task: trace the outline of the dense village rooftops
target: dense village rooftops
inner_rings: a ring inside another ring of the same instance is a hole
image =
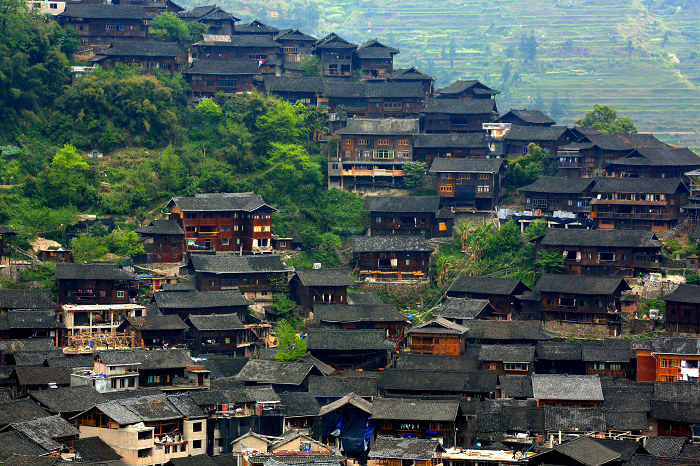
[[[448,96],[460,94],[468,90],[472,90],[476,93],[493,95],[500,94],[500,91],[492,89],[482,83],[478,80],[458,80],[445,88],[439,90],[439,95]]]
[[[148,350],[150,351],[139,350],[138,357],[141,362],[139,366],[140,371],[160,369],[183,368],[183,369],[194,364],[189,354],[189,350],[183,349],[167,349],[165,350]]]
[[[95,407],[115,422],[121,425],[130,425],[140,422],[161,421],[178,419],[184,417],[183,414],[176,407],[165,395],[155,395],[149,396],[119,399],[97,404]]]
[[[352,249],[354,253],[385,252],[430,252],[434,251],[433,246],[429,245],[423,238],[404,236],[373,236],[369,237],[365,236],[353,236],[352,241]]]
[[[581,295],[612,295],[617,289],[626,290],[631,289],[624,280],[618,277],[592,276],[573,276],[554,274],[542,274],[537,283],[533,289],[539,292],[561,293]]]
[[[416,354],[406,353],[402,353],[396,363],[396,368],[401,369],[430,370],[455,371],[472,371],[477,370],[477,365],[475,360],[463,356],[451,355]]]
[[[428,101],[425,109],[421,110],[421,113],[426,114],[488,114],[496,112],[496,104],[494,100],[488,99],[432,99]]]
[[[330,34],[319,40],[315,43],[315,48],[320,49],[357,49],[357,44],[352,43],[344,39],[335,33],[330,33]]]
[[[107,396],[98,392],[92,386],[77,386],[75,387],[65,387],[48,390],[33,390],[29,392],[29,396],[54,413],[66,413],[81,412],[89,409],[96,404],[107,401]]]
[[[560,453],[570,458],[587,466],[600,466],[620,458],[620,454],[588,437],[581,438],[568,441],[556,446],[555,450]]]
[[[100,52],[99,55],[108,56],[127,56],[150,57],[178,57],[184,54],[176,42],[147,42],[125,41],[114,41],[108,48]]]
[[[351,350],[388,350],[392,348],[393,344],[385,340],[385,329],[354,329],[350,330],[340,329],[309,329],[306,340],[307,346],[311,351],[316,350],[344,351]]]
[[[49,412],[44,409],[35,402],[29,399],[21,399],[4,403],[0,403],[0,428],[14,422],[18,422],[50,416]]]
[[[56,280],[112,280],[116,281],[127,280],[135,280],[136,275],[119,268],[117,264],[98,264],[94,263],[90,264],[62,263],[57,263],[55,275]]]
[[[98,437],[81,438],[77,438],[73,440],[73,448],[80,456],[82,462],[114,462],[119,461],[122,457],[114,451],[115,450]]]
[[[311,371],[314,367],[313,364],[300,362],[288,362],[264,360],[249,360],[236,377],[237,381],[278,384],[300,385]]]
[[[502,390],[505,396],[513,398],[515,397],[522,398],[532,398],[533,396],[531,377],[517,375],[507,376],[499,376],[499,381],[498,385]]]
[[[277,76],[265,76],[263,80],[265,90],[273,92],[298,92],[321,93],[323,89],[323,80],[319,77],[299,77]]]
[[[55,439],[76,436],[80,434],[79,430],[59,415],[44,417],[37,419],[11,423],[10,426],[21,433],[48,451],[50,451],[63,448],[61,444],[56,442]]]
[[[350,272],[346,269],[326,269],[323,268],[319,269],[298,270],[295,272],[297,277],[303,286],[308,287],[344,286],[342,287],[354,286],[355,282]]]
[[[582,356],[581,344],[574,342],[538,342],[536,350],[538,358],[546,360],[575,361],[580,361]]]
[[[69,367],[22,367],[16,366],[13,372],[14,377],[20,386],[30,386],[55,384],[58,385],[70,385],[70,378],[73,369]]]
[[[639,148],[623,158],[611,161],[608,166],[665,166],[674,167],[678,166],[695,167],[700,167],[700,157],[688,148],[681,148],[669,147],[667,148]]]
[[[433,213],[440,210],[440,198],[437,196],[368,196],[365,198],[364,211],[377,212],[404,213]]]
[[[579,400],[604,401],[599,375],[569,375],[547,374],[533,374],[532,378],[534,398],[538,400]]]
[[[448,292],[476,293],[494,295],[510,295],[514,293],[529,290],[519,279],[513,278],[497,278],[473,276],[462,275],[445,290]]]
[[[433,161],[429,171],[433,173],[450,172],[475,173],[495,173],[499,172],[505,163],[505,159],[479,158],[436,158]]]
[[[569,129],[565,126],[512,126],[511,128],[504,137],[505,140],[534,141],[556,141]]]
[[[667,301],[694,304],[700,304],[700,285],[681,284],[675,291],[663,297],[663,301]]]
[[[148,20],[153,17],[145,12],[145,7],[130,5],[94,4],[72,4],[66,4],[65,10],[57,16],[64,17],[91,19],[110,19],[133,20]]]
[[[5,331],[13,329],[47,329],[64,328],[65,326],[56,320],[55,311],[49,310],[31,310],[27,311],[10,311],[0,315],[0,331]]]
[[[240,291],[234,290],[224,290],[222,291],[212,291],[202,292],[198,291],[182,292],[158,292],[153,294],[157,304],[160,309],[201,309],[252,305],[253,303],[244,298]]]
[[[553,334],[544,330],[540,321],[502,321],[480,320],[473,320],[468,323],[469,330],[468,337],[471,340],[498,340],[502,341],[515,340],[526,340],[530,341],[551,340],[554,336]]]
[[[377,98],[410,98],[423,99],[426,95],[420,82],[357,83],[347,82],[323,82],[323,96],[331,98],[348,98],[352,99]]]
[[[432,459],[436,452],[441,452],[445,451],[439,441],[428,439],[406,438],[397,438],[380,436],[374,442],[369,454],[369,458],[380,458],[428,461]]]
[[[394,76],[391,78],[396,81],[405,81],[428,80],[435,80],[435,77],[421,71],[414,66],[405,70],[398,69],[394,69]]]
[[[423,133],[414,135],[414,148],[487,148],[485,135],[477,133],[462,133],[442,134]]]
[[[182,74],[193,75],[256,75],[261,74],[260,68],[256,62],[238,62],[228,61],[198,60],[193,61],[191,66],[186,70]],[[223,210],[243,210],[241,209],[220,209]],[[191,209],[194,210],[201,210],[199,209]]]
[[[185,330],[189,328],[178,315],[147,316],[135,317],[127,317],[128,322],[137,330],[141,331],[146,330]]]
[[[485,362],[489,361],[500,362],[531,363],[534,359],[535,347],[530,345],[481,345],[478,354],[478,359]]]
[[[595,180],[591,178],[577,178],[555,177],[544,176],[539,178],[531,184],[517,189],[521,192],[543,193],[562,194],[580,194],[589,190],[594,184]]]
[[[323,406],[319,412],[319,416],[322,416],[344,406],[349,405],[370,414],[372,413],[373,406],[371,402],[365,400],[354,393],[349,393],[343,397],[327,405]]]
[[[398,312],[395,305],[382,304],[380,305],[315,305],[313,312],[314,319],[323,322],[351,323],[358,322],[403,322],[408,323],[409,319],[403,314]]]
[[[409,334],[447,334],[464,335],[468,330],[468,328],[450,321],[442,317],[438,316],[430,321],[414,327],[409,330]]]
[[[34,442],[27,438],[24,434],[19,431],[11,431],[0,434],[0,462],[7,465],[6,461],[15,455],[21,454],[36,457],[44,455],[48,452],[45,449]],[[27,465],[32,465],[35,463],[27,461]]]
[[[176,220],[153,220],[149,226],[138,228],[134,232],[144,235],[158,235],[181,236],[185,234]]]
[[[487,299],[474,299],[452,298],[447,297],[433,312],[433,314],[448,319],[475,319],[483,311],[490,308],[495,311]]]
[[[4,289],[0,291],[0,308],[4,309],[19,310],[33,310],[54,309],[56,304],[52,301],[51,290],[45,289],[34,289],[22,290]]]
[[[657,238],[655,233],[650,231],[632,230],[599,230],[577,229],[548,229],[540,244],[544,246],[569,246],[592,247],[659,248],[661,247],[661,243]]]
[[[262,197],[251,192],[244,192],[240,193],[209,193],[197,194],[193,197],[175,197],[171,199],[166,207],[176,206],[182,211],[188,211],[192,212],[203,211],[218,211],[222,212],[231,211],[239,211],[252,212],[262,207],[270,207],[263,201]]]
[[[47,357],[45,360],[45,364],[49,367],[70,367],[74,368],[79,367],[93,367],[93,361],[92,356],[88,355],[80,356],[76,356],[66,357],[63,354],[58,357]]]
[[[363,397],[374,397],[378,395],[377,384],[377,378],[373,377],[338,377],[340,376],[331,377],[311,376],[309,379],[309,392],[318,397],[329,397],[344,396],[350,393]]]
[[[511,114],[516,117],[527,123],[534,124],[556,124],[555,120],[551,119],[540,110],[516,109],[511,109],[507,113],[501,116],[502,120]]]
[[[58,358],[67,359],[60,348],[42,351],[26,351],[16,352],[14,356],[16,366],[43,366],[45,361],[50,358]],[[52,367],[69,367],[64,365],[62,366],[49,366]],[[90,362],[89,366],[93,365]]]
[[[216,47],[247,48],[280,48],[281,44],[277,43],[268,35],[254,34],[256,35],[212,35],[204,34],[202,40],[192,45],[201,47],[205,46]]]
[[[95,357],[100,359],[105,365],[116,366],[129,366],[141,364],[141,359],[134,350],[104,350],[97,352]]]
[[[651,349],[654,353],[661,354],[690,355],[700,355],[700,339],[691,337],[658,336],[655,336],[653,340]],[[693,286],[691,285],[683,285],[686,286]]]
[[[686,443],[686,438],[676,437],[659,436],[655,437],[649,437],[644,440],[644,449],[654,457],[669,458],[676,458],[680,455],[681,451]]]
[[[193,20],[224,20],[241,21],[238,18],[218,7],[214,5],[215,6],[201,6],[192,8],[192,10],[185,12],[178,12],[178,16],[181,18]]]
[[[385,390],[404,392],[408,391],[417,392],[445,392],[488,393],[496,390],[498,376],[495,371],[485,371],[475,370],[463,371],[430,370],[417,368],[419,369],[390,369],[382,371],[380,376],[377,380],[377,384],[380,389]]]
[[[196,272],[219,274],[254,273],[281,273],[295,271],[292,267],[285,265],[281,260],[280,256],[275,254],[259,255],[252,255],[246,256],[230,254],[220,255],[192,255],[190,261]]]
[[[380,305],[385,304],[376,292],[367,292],[365,293],[348,293],[347,298],[347,303],[351,305]]]
[[[280,31],[280,34],[274,39],[280,41],[287,40],[304,41],[308,41],[315,42],[318,40],[316,37],[306,34],[302,32],[298,29],[293,30],[289,29],[289,30]]]
[[[419,119],[349,119],[346,127],[335,131],[336,134],[345,135],[365,134],[378,135],[391,135],[395,136],[402,135],[412,135],[418,133],[419,129]]]
[[[373,401],[371,419],[380,420],[430,421],[448,422],[455,421],[459,411],[459,401],[442,401],[409,399],[381,398],[377,398]]]
[[[52,350],[56,348],[52,339],[48,338],[32,338],[28,339],[0,340],[0,350],[4,350],[6,355],[13,354],[23,351],[43,351]]]
[[[598,343],[583,343],[581,347],[582,351],[581,355],[581,359],[586,362],[630,362],[631,358],[629,342],[622,341],[613,343],[612,342]]]
[[[194,328],[201,331],[220,331],[241,330],[245,328],[236,314],[230,314],[218,315],[214,314],[212,315],[191,315],[188,318]]]
[[[303,392],[299,393],[291,392],[286,392],[278,395],[278,396],[283,407],[284,414],[286,418],[293,417],[318,416],[321,406],[312,393],[307,393]]]
[[[681,179],[673,178],[631,178],[609,177],[600,177],[595,179],[595,184],[592,189],[592,193],[629,193],[674,194],[679,188],[684,191],[689,191]]]

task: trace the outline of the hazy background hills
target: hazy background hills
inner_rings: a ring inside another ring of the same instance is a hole
[[[504,92],[498,97],[500,110],[525,107],[545,109],[561,122],[569,124],[597,103],[610,104],[621,114],[632,117],[640,131],[652,131],[668,143],[700,147],[700,39],[700,1],[693,0],[398,0],[381,2],[374,0],[217,0],[217,4],[248,22],[256,18],[278,28],[299,28],[318,37],[333,31],[356,43],[375,38],[401,50],[394,65],[402,68],[413,64],[437,77],[439,87],[459,78],[478,78]],[[211,3],[212,0],[180,0],[185,8]]]

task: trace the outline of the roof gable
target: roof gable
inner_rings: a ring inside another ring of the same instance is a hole
[[[372,212],[405,213],[434,213],[440,210],[440,198],[437,196],[366,196],[363,210]]]
[[[335,286],[346,287],[355,285],[355,280],[347,269],[343,269],[339,268],[335,269],[323,268],[318,269],[304,269],[296,270],[295,275],[304,287],[316,287]]]
[[[383,398],[377,398],[373,400],[371,418],[377,420],[431,421],[454,422],[459,412],[459,401],[444,401],[409,399]]]
[[[283,263],[280,256],[276,254],[254,255],[244,255],[223,254],[219,255],[191,255],[190,262],[196,272],[220,274],[253,273],[282,273],[293,272],[293,268]]]
[[[175,197],[171,199],[166,207],[170,207],[175,204],[180,210],[193,212],[204,211],[237,211],[252,212],[262,207],[273,209],[263,201],[262,197],[251,192],[244,192],[242,193],[207,193],[197,194],[193,197]]]
[[[512,114],[512,116],[521,120],[524,122],[532,124],[548,124],[552,125],[556,124],[556,121],[550,118],[541,111],[540,110],[516,109],[510,109],[507,113],[501,116],[501,120],[504,121],[508,119]]]
[[[301,385],[314,368],[313,364],[297,362],[288,362],[264,360],[249,360],[236,377],[238,381],[277,384]]]
[[[442,317],[438,316],[430,321],[412,328],[409,331],[409,333],[442,334],[447,334],[464,335],[468,330],[468,328],[450,321]]]
[[[558,177],[542,176],[529,185],[517,189],[521,192],[543,193],[564,194],[580,194],[589,190],[594,185],[595,180],[591,178],[574,178]]]
[[[253,303],[244,298],[240,291],[236,290],[223,290],[221,291],[209,291],[205,292],[197,291],[165,291],[154,293],[154,298],[159,309],[204,309],[221,308],[252,305]]]
[[[546,233],[540,244],[546,246],[574,246],[589,247],[593,246],[604,247],[660,248],[661,244],[654,232],[638,230],[600,230],[578,229],[561,229],[549,228]]]
[[[352,241],[352,249],[354,253],[377,252],[431,252],[435,249],[422,238],[407,236],[353,236]]]
[[[496,295],[511,295],[520,293],[524,291],[529,291],[529,288],[522,283],[518,278],[497,278],[462,275],[447,288],[447,292],[475,293],[479,294]]]
[[[607,295],[611,295],[617,292],[631,289],[624,279],[618,277],[596,276],[581,276],[550,274],[542,274],[539,279],[533,290],[539,292],[557,293],[598,296]]]

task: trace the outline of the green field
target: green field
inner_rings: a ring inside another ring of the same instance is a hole
[[[700,2],[689,0],[462,0],[406,0],[387,2],[368,0],[328,1],[250,0],[244,3],[225,0],[220,5],[246,21],[258,18],[274,26],[300,28],[319,37],[332,31],[358,43],[373,38],[400,49],[395,66],[402,67],[414,64],[438,77],[438,85],[443,86],[458,78],[478,78],[504,92],[498,98],[500,111],[523,107],[551,109],[555,97],[564,107],[552,115],[562,123],[570,124],[596,103],[610,104],[621,114],[632,117],[640,131],[651,131],[669,143],[699,147],[700,83]],[[537,41],[536,60],[527,62],[518,48],[522,34],[534,34]],[[310,24],[308,11],[311,4],[318,6],[319,25]],[[202,3],[190,1],[183,2],[187,7]],[[511,71],[504,77],[504,67]]]

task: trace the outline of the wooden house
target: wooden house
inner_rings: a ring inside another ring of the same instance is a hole
[[[203,39],[190,47],[190,58],[205,61],[216,61],[246,63],[257,64],[260,74],[270,74],[275,75],[278,66],[281,66],[281,45],[268,36],[264,35],[205,35]],[[245,90],[252,91],[252,89]]]
[[[428,354],[463,355],[465,351],[467,328],[441,317],[436,317],[430,321],[420,325],[411,328],[408,332],[409,338],[408,343],[409,349],[412,354]]]
[[[220,91],[229,94],[236,94],[255,91],[255,78],[261,75],[261,69],[257,63],[251,62],[219,61],[202,60],[196,59],[183,74],[189,85],[192,97],[199,97],[212,96]]]
[[[395,69],[391,79],[394,82],[417,82],[421,84],[426,98],[432,98],[434,93],[434,86],[436,79],[435,77],[421,71],[414,66],[410,68],[401,70]]]
[[[80,37],[81,44],[85,46],[108,46],[114,41],[146,41],[148,37],[148,25],[151,17],[142,6],[73,3],[69,3],[63,12],[55,17],[62,27],[74,29]]]
[[[175,74],[178,70],[182,55],[184,55],[178,44],[174,42],[139,42],[118,40],[120,41],[113,41],[108,48],[100,51],[98,56],[91,59],[105,69],[114,68],[118,62],[128,66],[136,64],[147,70],[158,69],[163,69]]]
[[[581,437],[572,439],[557,445],[552,449],[531,458],[528,462],[534,466],[549,465],[564,466],[585,466],[591,464],[613,466],[624,464],[620,450],[624,450],[625,457],[630,450],[629,457],[638,449],[646,453],[641,447],[639,442],[631,442],[608,440],[609,443],[602,444],[603,440],[587,437]],[[640,456],[635,455],[634,458],[629,458],[628,462],[640,461],[638,458],[648,458],[652,461],[652,457],[646,455]],[[613,443],[626,443],[630,444],[616,448]]]
[[[395,305],[383,304],[374,304],[334,305],[325,304],[314,306],[313,319],[318,322],[322,328],[350,329],[382,329],[386,331],[385,338],[398,341],[403,338],[405,328],[409,323],[408,317],[398,311]]]
[[[678,333],[700,334],[700,285],[681,284],[677,289],[662,298],[666,303],[666,327],[667,331]]]
[[[500,94],[500,91],[494,90],[477,80],[457,80],[446,88],[440,89],[436,92],[437,96],[441,99],[494,99],[496,95]]]
[[[582,355],[582,344],[579,342],[557,341],[557,342],[550,341],[537,342],[536,351],[536,373],[541,374],[566,374],[587,375],[587,365],[583,362]]]
[[[247,24],[235,24],[234,33],[232,34],[239,35],[262,35],[269,36],[273,38],[277,36],[280,32],[280,30],[268,25],[257,19],[254,19],[251,23]]]
[[[241,20],[235,17],[231,14],[214,5],[212,6],[201,6],[192,8],[192,10],[179,12],[178,17],[186,22],[197,22],[207,25],[208,29],[208,34],[223,35],[230,35],[234,34],[235,28],[235,23]]]
[[[431,134],[422,133],[414,136],[414,160],[419,161],[423,161],[429,164],[435,159],[440,158],[486,158],[488,151],[488,146],[486,142],[486,138],[483,134],[473,133],[452,133],[448,134],[430,133]]]
[[[510,320],[510,315],[514,312],[518,312],[518,304],[515,296],[531,290],[518,279],[498,278],[467,276],[463,275],[449,286],[445,290],[445,296],[452,298],[487,299],[496,310],[493,316],[495,320]]]
[[[226,314],[222,315],[212,314],[210,315],[191,315],[186,318],[190,326],[188,339],[192,342],[193,348],[199,353],[218,353],[241,357],[249,356],[259,339],[252,331],[246,328],[236,314]]]
[[[353,68],[361,71],[361,80],[385,80],[393,74],[393,64],[394,56],[400,53],[398,49],[384,45],[376,39],[365,42],[355,49],[354,54],[355,61]]]
[[[429,171],[437,176],[436,189],[444,204],[454,205],[458,207],[469,207],[478,210],[491,210],[499,203],[501,186],[505,171],[505,159],[479,158],[460,159],[456,158],[438,158],[433,161]]]
[[[580,407],[587,408],[595,408],[604,400],[602,390],[600,379],[598,375],[586,375],[532,374],[533,394],[538,406]]]
[[[246,255],[272,252],[271,240],[271,216],[277,209],[266,204],[260,196],[248,191],[248,193],[219,193],[197,194],[193,197],[173,197],[166,207],[171,209],[170,219],[176,220],[185,233],[188,251],[214,250],[235,252]]]
[[[470,397],[477,400],[488,399],[497,392],[498,376],[495,371],[474,370],[475,366],[468,370],[462,369],[457,370],[458,364],[450,364],[444,367],[438,363],[433,364],[434,358],[442,359],[443,358],[456,357],[474,362],[473,367],[478,363],[467,356],[451,356],[419,354],[414,356],[426,358],[425,363],[419,367],[390,369],[382,370],[377,379],[377,386],[381,395],[388,397],[419,397],[423,396],[446,397]]]
[[[298,305],[306,315],[318,304],[343,305],[347,304],[347,288],[355,285],[355,281],[350,273],[347,269],[320,269],[297,270],[294,274],[289,283],[290,296]]]
[[[421,113],[424,117],[424,133],[454,133],[483,132],[483,124],[493,122],[499,117],[495,101],[490,99],[430,99]]]
[[[635,277],[659,270],[662,245],[654,232],[638,230],[629,231],[609,230],[555,229],[549,228],[541,240],[537,241],[537,247],[538,253],[556,251],[564,257],[564,268],[561,272],[568,275],[609,275]]]
[[[169,220],[155,220],[151,222],[149,226],[136,229],[135,232],[139,234],[140,238],[140,242],[145,251],[145,255],[144,259],[146,263],[176,263],[183,262],[185,258],[186,244],[184,232],[175,219]]]
[[[146,0],[121,0],[120,3],[123,4],[139,6],[143,7],[148,14],[153,15],[158,15],[164,12],[168,12],[177,14],[184,11],[184,8],[171,0],[152,0],[149,2]],[[97,2],[82,2],[85,3],[99,3]]]
[[[206,292],[212,291],[237,290],[247,299],[254,301],[271,301],[273,294],[276,290],[274,281],[279,280],[286,283],[289,274],[295,270],[283,263],[279,255],[261,255],[251,256],[229,255],[202,255],[192,254],[188,266],[188,272],[194,275],[195,290]]]
[[[378,436],[384,435],[394,437],[426,438],[437,439],[446,447],[454,446],[456,439],[456,425],[461,412],[459,402],[454,400],[445,401],[441,400],[378,398],[373,401],[371,418],[375,424],[375,431]]]
[[[290,77],[286,76],[265,76],[263,80],[263,87],[265,91],[275,95],[291,103],[301,102],[305,105],[317,105],[319,97],[323,90],[323,85],[322,78],[318,77]]]
[[[606,165],[607,176],[626,178],[688,178],[683,174],[700,168],[700,157],[688,148],[670,148],[642,148],[636,149],[624,157],[614,160]]]
[[[351,451],[345,450],[344,454],[350,457],[354,457],[358,459],[367,457],[368,451],[364,444],[364,440],[365,435],[363,430],[356,428],[350,431],[340,431],[329,426],[337,419],[343,418],[356,420],[358,426],[363,426],[367,425],[369,418],[372,413],[372,403],[364,399],[353,393],[349,394],[337,400],[322,406],[319,412],[320,420],[326,427],[321,430],[320,439],[327,444],[339,444],[344,441],[348,444],[348,441],[352,441]]]
[[[48,310],[21,310],[7,311],[0,315],[0,339],[48,338],[57,343],[62,341],[65,330],[65,326],[57,321],[55,309]]]
[[[548,152],[552,158],[557,158],[559,148],[576,141],[576,136],[565,126],[517,126],[513,125],[509,131],[503,137],[505,155],[511,157],[518,157],[527,154],[527,149],[529,144],[533,143],[537,145]]]
[[[282,59],[286,78],[288,73],[298,73],[300,77],[302,73],[300,66],[302,62],[310,57],[313,53],[313,48],[317,38],[302,32],[298,29],[293,30],[283,30],[275,37],[275,41],[281,44],[282,48]]]
[[[336,157],[329,157],[328,181],[330,188],[350,189],[360,186],[400,186],[403,179],[403,164],[413,161],[413,135],[419,132],[419,121],[414,119],[351,119],[346,127],[336,131],[340,138]]]
[[[44,262],[72,262],[72,254],[70,249],[65,249],[60,246],[49,246],[39,250],[37,254],[38,259]]]
[[[481,366],[481,371],[494,371],[500,376],[531,376],[534,372],[534,361],[535,347],[528,345],[480,345],[477,349],[477,359]]]
[[[426,280],[429,276],[430,256],[434,250],[433,246],[427,244],[423,238],[412,236],[382,236],[362,237],[354,236],[352,240],[353,259],[354,269],[359,270],[360,278],[378,282],[394,280]]]
[[[467,343],[471,345],[478,344],[521,344],[536,345],[540,341],[549,341],[556,336],[545,329],[541,321],[513,321],[481,320],[477,319],[468,322]]]
[[[631,349],[629,340],[607,339],[602,342],[583,343],[581,346],[581,359],[586,364],[586,375],[598,375],[601,377],[611,377],[634,380],[636,372],[636,352]]]
[[[17,233],[7,228],[0,226],[0,265],[9,265],[11,260],[12,250],[12,237],[17,235]]]
[[[160,387],[163,391],[196,389],[201,390],[208,389],[210,385],[209,371],[202,366],[195,364],[190,356],[190,349],[162,349],[146,351],[142,350],[136,351],[137,356],[141,362],[138,368],[139,383],[140,387]]]
[[[250,359],[236,377],[236,380],[242,382],[248,386],[271,385],[275,392],[282,392],[287,391],[291,392],[308,391],[309,376],[323,375],[313,364],[304,362],[290,362],[273,360],[255,359]]]
[[[326,108],[332,113],[336,112],[339,106],[343,106],[344,110],[348,117],[379,119],[390,118],[402,118],[417,119],[423,107],[425,97],[422,85],[417,82],[371,82],[353,83],[323,82],[323,95],[319,102],[319,107]]]
[[[77,427],[59,415],[53,415],[30,420],[25,420],[14,422],[2,427],[1,431],[5,432],[18,431],[23,439],[28,439],[37,446],[44,450],[43,455],[50,457],[60,457],[65,454],[73,454],[73,440],[77,439],[80,432]],[[26,459],[28,464],[38,464],[40,460],[38,455],[33,457],[29,456],[25,457],[19,456],[19,461],[25,461]],[[8,464],[15,460],[15,458],[8,458],[3,463]],[[31,453],[31,449],[27,452]]]
[[[637,382],[700,382],[700,377],[698,373],[700,365],[700,350],[697,345],[698,339],[693,337],[663,336],[655,336],[648,347],[640,347],[636,348],[637,376]]]
[[[317,41],[314,46],[314,54],[318,55],[323,67],[325,79],[333,81],[352,81],[354,76],[353,61],[353,55],[358,45],[346,40],[334,33],[332,33]]]
[[[452,237],[453,223],[453,213],[440,210],[440,197],[436,196],[366,196],[364,210],[370,213],[370,236],[410,235],[418,236],[428,239],[435,237]]]
[[[593,198],[591,202],[591,217],[596,220],[596,227],[600,229],[610,229],[667,231],[678,224],[682,215],[681,207],[687,203],[688,188],[681,179],[617,178],[599,178],[591,191]]]
[[[129,304],[130,292],[136,296],[137,290],[131,288],[136,279],[135,275],[119,268],[117,264],[89,264],[57,263],[55,275],[58,286],[58,304]]]
[[[541,293],[541,313],[543,322],[564,322],[590,326],[592,330],[603,332],[608,336],[619,336],[621,332],[621,310],[620,299],[622,291],[631,289],[624,280],[618,277],[576,276],[548,274],[542,274],[533,290]]]
[[[596,182],[590,178],[573,178],[551,177],[544,176],[539,178],[531,184],[518,189],[525,197],[524,209],[542,214],[557,211],[573,212],[579,217],[587,217],[591,210],[591,201],[592,197],[591,190]]]
[[[201,292],[197,291],[165,291],[154,293],[155,302],[159,310],[164,314],[177,314],[184,318],[190,315],[236,314],[243,323],[251,323],[247,307],[254,303],[244,298],[240,291],[235,290]]]
[[[477,319],[484,320],[500,320],[496,317],[503,319],[503,315],[498,312],[490,303],[487,299],[477,299],[455,298],[446,297],[433,311],[433,315],[442,317],[459,325],[467,325],[469,321]]]
[[[397,438],[386,436],[382,436],[377,438],[372,446],[369,457],[373,459],[376,465],[391,466],[432,466],[437,463],[441,463],[441,455],[446,451],[438,440],[430,439],[406,438]]]
[[[23,310],[55,310],[56,304],[52,299],[51,289],[0,289],[0,314],[10,311]]]
[[[550,118],[541,111],[540,110],[516,109],[512,109],[499,118],[499,122],[509,123],[515,126],[542,126],[547,127],[556,125],[556,121]]]
[[[337,329],[322,328],[318,329],[309,329],[305,340],[309,351],[311,355],[328,365],[338,370],[362,369],[368,371],[386,367],[391,361],[390,354],[394,348],[394,344],[386,340],[386,331],[382,329]]]
[[[127,317],[125,321],[117,328],[117,331],[124,332],[125,336],[131,339],[135,346],[139,346],[152,348],[173,347],[185,344],[185,331],[189,328],[181,318],[176,314],[170,315],[157,315],[134,317]]]

